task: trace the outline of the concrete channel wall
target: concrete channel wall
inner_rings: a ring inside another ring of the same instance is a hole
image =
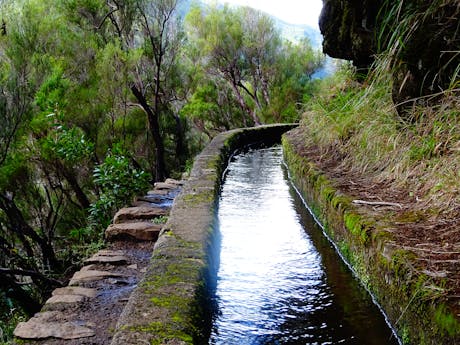
[[[238,129],[220,134],[210,143],[196,159],[189,179],[184,186],[180,195],[176,198],[168,221],[155,246],[149,268],[144,278],[131,296],[117,324],[111,345],[148,344],[205,344],[208,340],[213,309],[212,294],[216,281],[218,253],[216,218],[216,210],[223,172],[231,155],[237,150],[251,144],[263,143],[268,145],[281,142],[281,134],[296,126],[295,124],[262,126],[246,129]]]

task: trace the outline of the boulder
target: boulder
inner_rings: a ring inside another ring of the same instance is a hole
[[[157,207],[150,207],[140,206],[138,207],[129,207],[120,209],[114,216],[114,223],[116,224],[121,223],[128,220],[141,220],[152,219],[160,216],[169,215],[169,210],[163,208]]]
[[[147,222],[140,222],[122,223],[112,224],[106,229],[105,234],[107,240],[111,241],[121,239],[129,239],[141,241],[156,241],[163,226],[163,224],[155,224],[151,222]]]

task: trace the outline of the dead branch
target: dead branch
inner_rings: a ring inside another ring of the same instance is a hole
[[[365,205],[378,206],[383,206],[398,207],[401,209],[403,208],[401,204],[397,203],[381,201],[369,201],[361,200],[355,199],[357,200],[353,200],[352,203],[357,204]]]

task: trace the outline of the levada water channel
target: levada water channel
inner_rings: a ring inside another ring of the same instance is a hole
[[[282,149],[278,147],[254,150],[239,154],[230,162],[220,197],[218,212],[221,240],[220,265],[217,278],[216,298],[217,310],[209,343],[217,345],[300,344],[351,344],[370,345],[399,344],[381,312],[365,289],[361,286],[339,256],[312,217],[301,199],[290,184],[283,166]]]

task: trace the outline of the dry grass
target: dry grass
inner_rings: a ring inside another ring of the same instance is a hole
[[[338,168],[352,175],[362,176],[376,184],[388,184],[407,193],[407,197],[443,212],[449,212],[460,209],[460,99],[456,90],[445,92],[441,103],[436,106],[413,108],[411,120],[405,121],[399,117],[391,100],[389,73],[384,73],[385,65],[383,62],[366,84],[359,84],[353,81],[352,70],[348,67],[343,68],[337,75],[323,82],[322,88],[314,102],[308,105],[302,121],[307,134],[305,138],[305,146],[316,146],[325,155],[333,153],[342,157]]]

